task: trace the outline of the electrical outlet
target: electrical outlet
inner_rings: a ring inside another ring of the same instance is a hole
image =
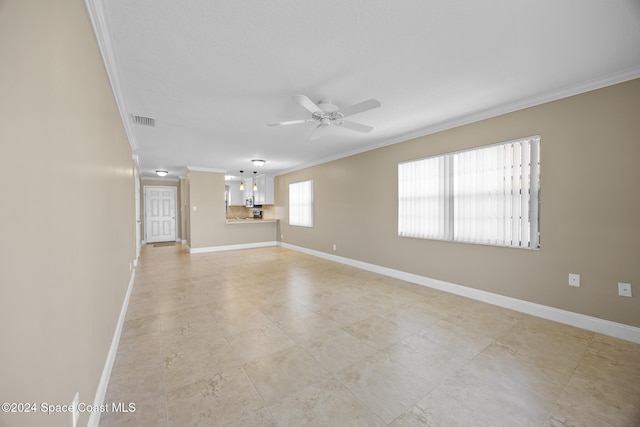
[[[281,235],[281,239],[285,238],[284,237],[282,233]]]
[[[333,251],[336,251],[337,249],[337,245],[335,244],[333,244]]]
[[[72,402],[72,423],[73,427],[76,427],[80,414],[78,406],[79,404],[79,392],[76,392],[74,398]]]
[[[580,287],[580,275],[578,274],[569,273],[568,285],[571,286],[576,287]]]
[[[618,285],[618,292],[619,296],[630,297],[632,297],[632,293],[631,284],[627,283],[623,283],[619,282]]]

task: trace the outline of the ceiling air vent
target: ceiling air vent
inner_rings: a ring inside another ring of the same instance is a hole
[[[133,120],[134,124],[136,124],[144,126],[154,127],[155,125],[155,119],[148,117],[140,116],[136,115],[132,115]]]

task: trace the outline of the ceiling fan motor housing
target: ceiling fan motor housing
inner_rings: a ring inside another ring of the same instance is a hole
[[[321,100],[317,105],[325,112],[327,113],[336,112],[339,110],[339,107],[335,105],[329,100]]]
[[[329,100],[321,100],[316,104],[307,97],[303,95],[296,95],[295,99],[302,107],[311,112],[312,115],[311,119],[307,119],[268,123],[269,126],[275,126],[310,123],[308,122],[319,121],[318,128],[324,128],[331,124],[360,132],[367,133],[374,129],[373,127],[342,119],[345,117],[364,112],[381,106],[380,102],[374,99],[370,99],[347,107],[341,111],[339,107],[334,104]]]
[[[320,100],[317,105],[323,112],[315,112],[311,115],[314,119],[320,121],[320,127],[327,127],[332,123],[338,126],[342,124],[341,119],[344,117],[342,113],[339,112],[339,107],[335,105],[329,100]]]

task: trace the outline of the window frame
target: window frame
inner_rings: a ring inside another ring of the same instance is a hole
[[[540,157],[541,135],[527,137],[416,159],[398,162],[398,237],[404,237],[534,250],[540,250]],[[500,238],[480,233],[480,237],[459,236],[456,228],[461,225],[461,193],[456,194],[458,182],[462,180],[460,170],[469,171],[458,166],[459,160],[473,151],[477,157],[485,156],[482,163],[477,162],[470,167],[478,173],[471,179],[480,180],[480,175],[498,171],[497,178],[493,176],[483,181],[483,185],[491,185],[494,178],[499,184],[498,191],[504,190],[508,180],[512,178],[514,184],[511,193],[495,193],[482,197],[485,193],[481,191],[470,195],[477,204],[496,203],[491,197],[503,199],[502,203],[515,203],[509,214],[503,212],[490,216],[475,217],[466,221],[477,222],[486,229],[486,223],[496,222],[499,226],[514,228],[508,233],[511,243],[507,242],[504,235]],[[517,163],[506,162],[498,167],[491,163],[490,155],[496,153],[501,156],[500,147],[512,150]],[[521,159],[516,152],[516,147],[528,156]],[[527,195],[522,197],[522,190],[527,190]],[[511,177],[506,171],[511,167]],[[535,179],[531,180],[531,173],[535,174]],[[523,149],[523,144],[527,144],[528,149]],[[512,173],[517,168],[518,174]],[[433,178],[429,181],[428,174]],[[515,205],[517,199],[519,206]]]
[[[289,183],[289,190],[288,194],[289,198],[288,203],[288,222],[290,226],[313,228],[314,224],[314,184],[312,179],[308,180],[300,181]],[[296,194],[292,191],[302,191],[307,184],[309,192],[305,195],[306,200],[295,200]],[[291,202],[297,202],[294,206]]]

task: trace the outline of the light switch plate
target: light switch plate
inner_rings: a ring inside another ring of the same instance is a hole
[[[569,276],[568,282],[569,286],[578,287],[580,287],[580,276],[581,275],[577,274],[570,273]]]
[[[632,297],[632,295],[631,284],[627,283],[623,283],[619,282],[618,285],[618,290],[619,296]]]

